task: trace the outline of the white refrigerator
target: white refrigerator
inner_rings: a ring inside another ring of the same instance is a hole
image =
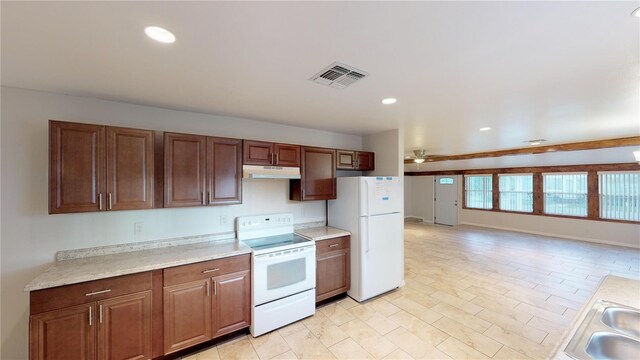
[[[328,225],[351,232],[351,285],[348,295],[358,302],[366,300],[394,289],[404,284],[404,248],[403,244],[404,234],[402,213],[403,199],[404,195],[399,177],[337,177],[337,199],[328,201]]]

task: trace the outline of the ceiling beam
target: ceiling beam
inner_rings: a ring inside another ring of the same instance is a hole
[[[640,136],[629,137],[601,140],[589,141],[552,145],[518,148],[514,149],[491,151],[465,154],[445,156],[429,156],[425,158],[425,162],[447,161],[454,160],[462,160],[518,155],[523,155],[538,154],[552,152],[570,151],[587,150],[628,146],[640,145]],[[405,159],[404,164],[410,164],[414,163],[414,159]]]

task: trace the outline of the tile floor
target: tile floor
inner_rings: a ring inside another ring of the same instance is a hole
[[[405,286],[373,300],[360,304],[349,298],[320,307],[316,315],[260,337],[243,336],[185,358],[189,360],[218,359],[383,359],[539,359],[546,358],[581,307],[595,289],[602,276],[611,274],[640,279],[640,250],[467,226],[452,227],[407,223],[405,227]]]

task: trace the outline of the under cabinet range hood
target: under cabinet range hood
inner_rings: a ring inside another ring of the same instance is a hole
[[[300,167],[290,167],[268,166],[243,165],[243,178],[248,179],[300,179]]]

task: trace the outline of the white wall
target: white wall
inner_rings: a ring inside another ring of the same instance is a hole
[[[230,231],[234,229],[233,219],[240,215],[280,212],[293,212],[296,223],[325,220],[325,201],[301,202],[288,201],[288,180],[243,180],[243,204],[216,207],[51,215],[47,215],[48,120],[52,119],[182,132],[274,141],[359,150],[362,146],[362,137],[274,124],[244,119],[176,111],[102,100],[2,87],[1,92],[1,253],[1,359],[22,359],[27,357],[28,295],[22,291],[25,284],[53,263],[55,252],[60,250]],[[133,236],[134,222],[144,222],[144,233]],[[230,219],[226,225],[219,224],[221,214]]]
[[[404,137],[402,129],[395,129],[375,134],[369,135],[363,137],[363,150],[375,152],[375,170],[364,173],[367,176],[403,176],[404,171],[403,158],[403,141]]]
[[[543,216],[484,211],[480,210],[463,209],[460,202],[459,211],[459,223],[464,224],[531,233],[585,241],[635,247],[640,247],[640,225],[623,223]],[[433,184],[433,176],[405,176],[405,182],[410,182],[410,193],[404,196],[412,198],[411,212],[405,216],[425,217],[427,223],[427,217],[433,221],[433,187],[424,186],[427,182]],[[462,181],[460,181],[458,198],[462,201]]]
[[[422,219],[423,222],[430,223],[434,223],[434,204],[433,200],[434,196],[434,176],[405,176],[405,217],[413,217]]]

